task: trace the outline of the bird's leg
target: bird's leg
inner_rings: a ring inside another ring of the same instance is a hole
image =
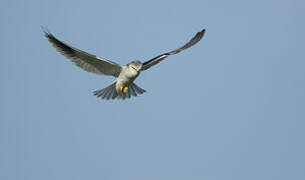
[[[120,91],[124,93],[125,95],[127,93],[128,89],[127,85],[126,87],[122,86],[120,87]]]
[[[125,93],[126,94],[128,90],[128,87],[127,86],[123,88],[123,93]]]

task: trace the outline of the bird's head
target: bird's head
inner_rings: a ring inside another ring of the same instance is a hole
[[[142,63],[139,61],[132,61],[132,62],[128,64],[128,67],[133,69],[137,71],[138,73],[140,71],[142,67]]]

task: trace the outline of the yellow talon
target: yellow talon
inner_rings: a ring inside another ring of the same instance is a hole
[[[123,93],[127,93],[128,89],[128,87],[124,87],[123,89]]]
[[[120,91],[124,93],[124,94],[127,93],[128,89],[128,87],[122,87],[124,86],[120,87]]]

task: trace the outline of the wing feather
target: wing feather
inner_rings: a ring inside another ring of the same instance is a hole
[[[142,69],[140,70],[146,70],[155,65],[167,57],[171,55],[177,54],[178,53],[194,45],[200,41],[204,35],[205,33],[205,29],[203,29],[203,30],[199,32],[187,43],[183,46],[175,50],[171,51],[167,53],[162,54],[154,58],[143,63]]]
[[[60,53],[73,62],[79,67],[85,70],[86,71],[93,73],[107,75],[111,75],[117,77],[118,77],[121,71],[121,66],[111,61],[104,59],[98,57],[85,52],[73,47],[66,44],[59,40],[50,33],[44,30],[45,36],[48,40]]]

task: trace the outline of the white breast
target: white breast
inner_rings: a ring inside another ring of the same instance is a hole
[[[137,71],[132,68],[128,68],[127,66],[123,66],[120,74],[118,78],[117,79],[117,84],[120,86],[127,86],[132,83],[139,74]]]

